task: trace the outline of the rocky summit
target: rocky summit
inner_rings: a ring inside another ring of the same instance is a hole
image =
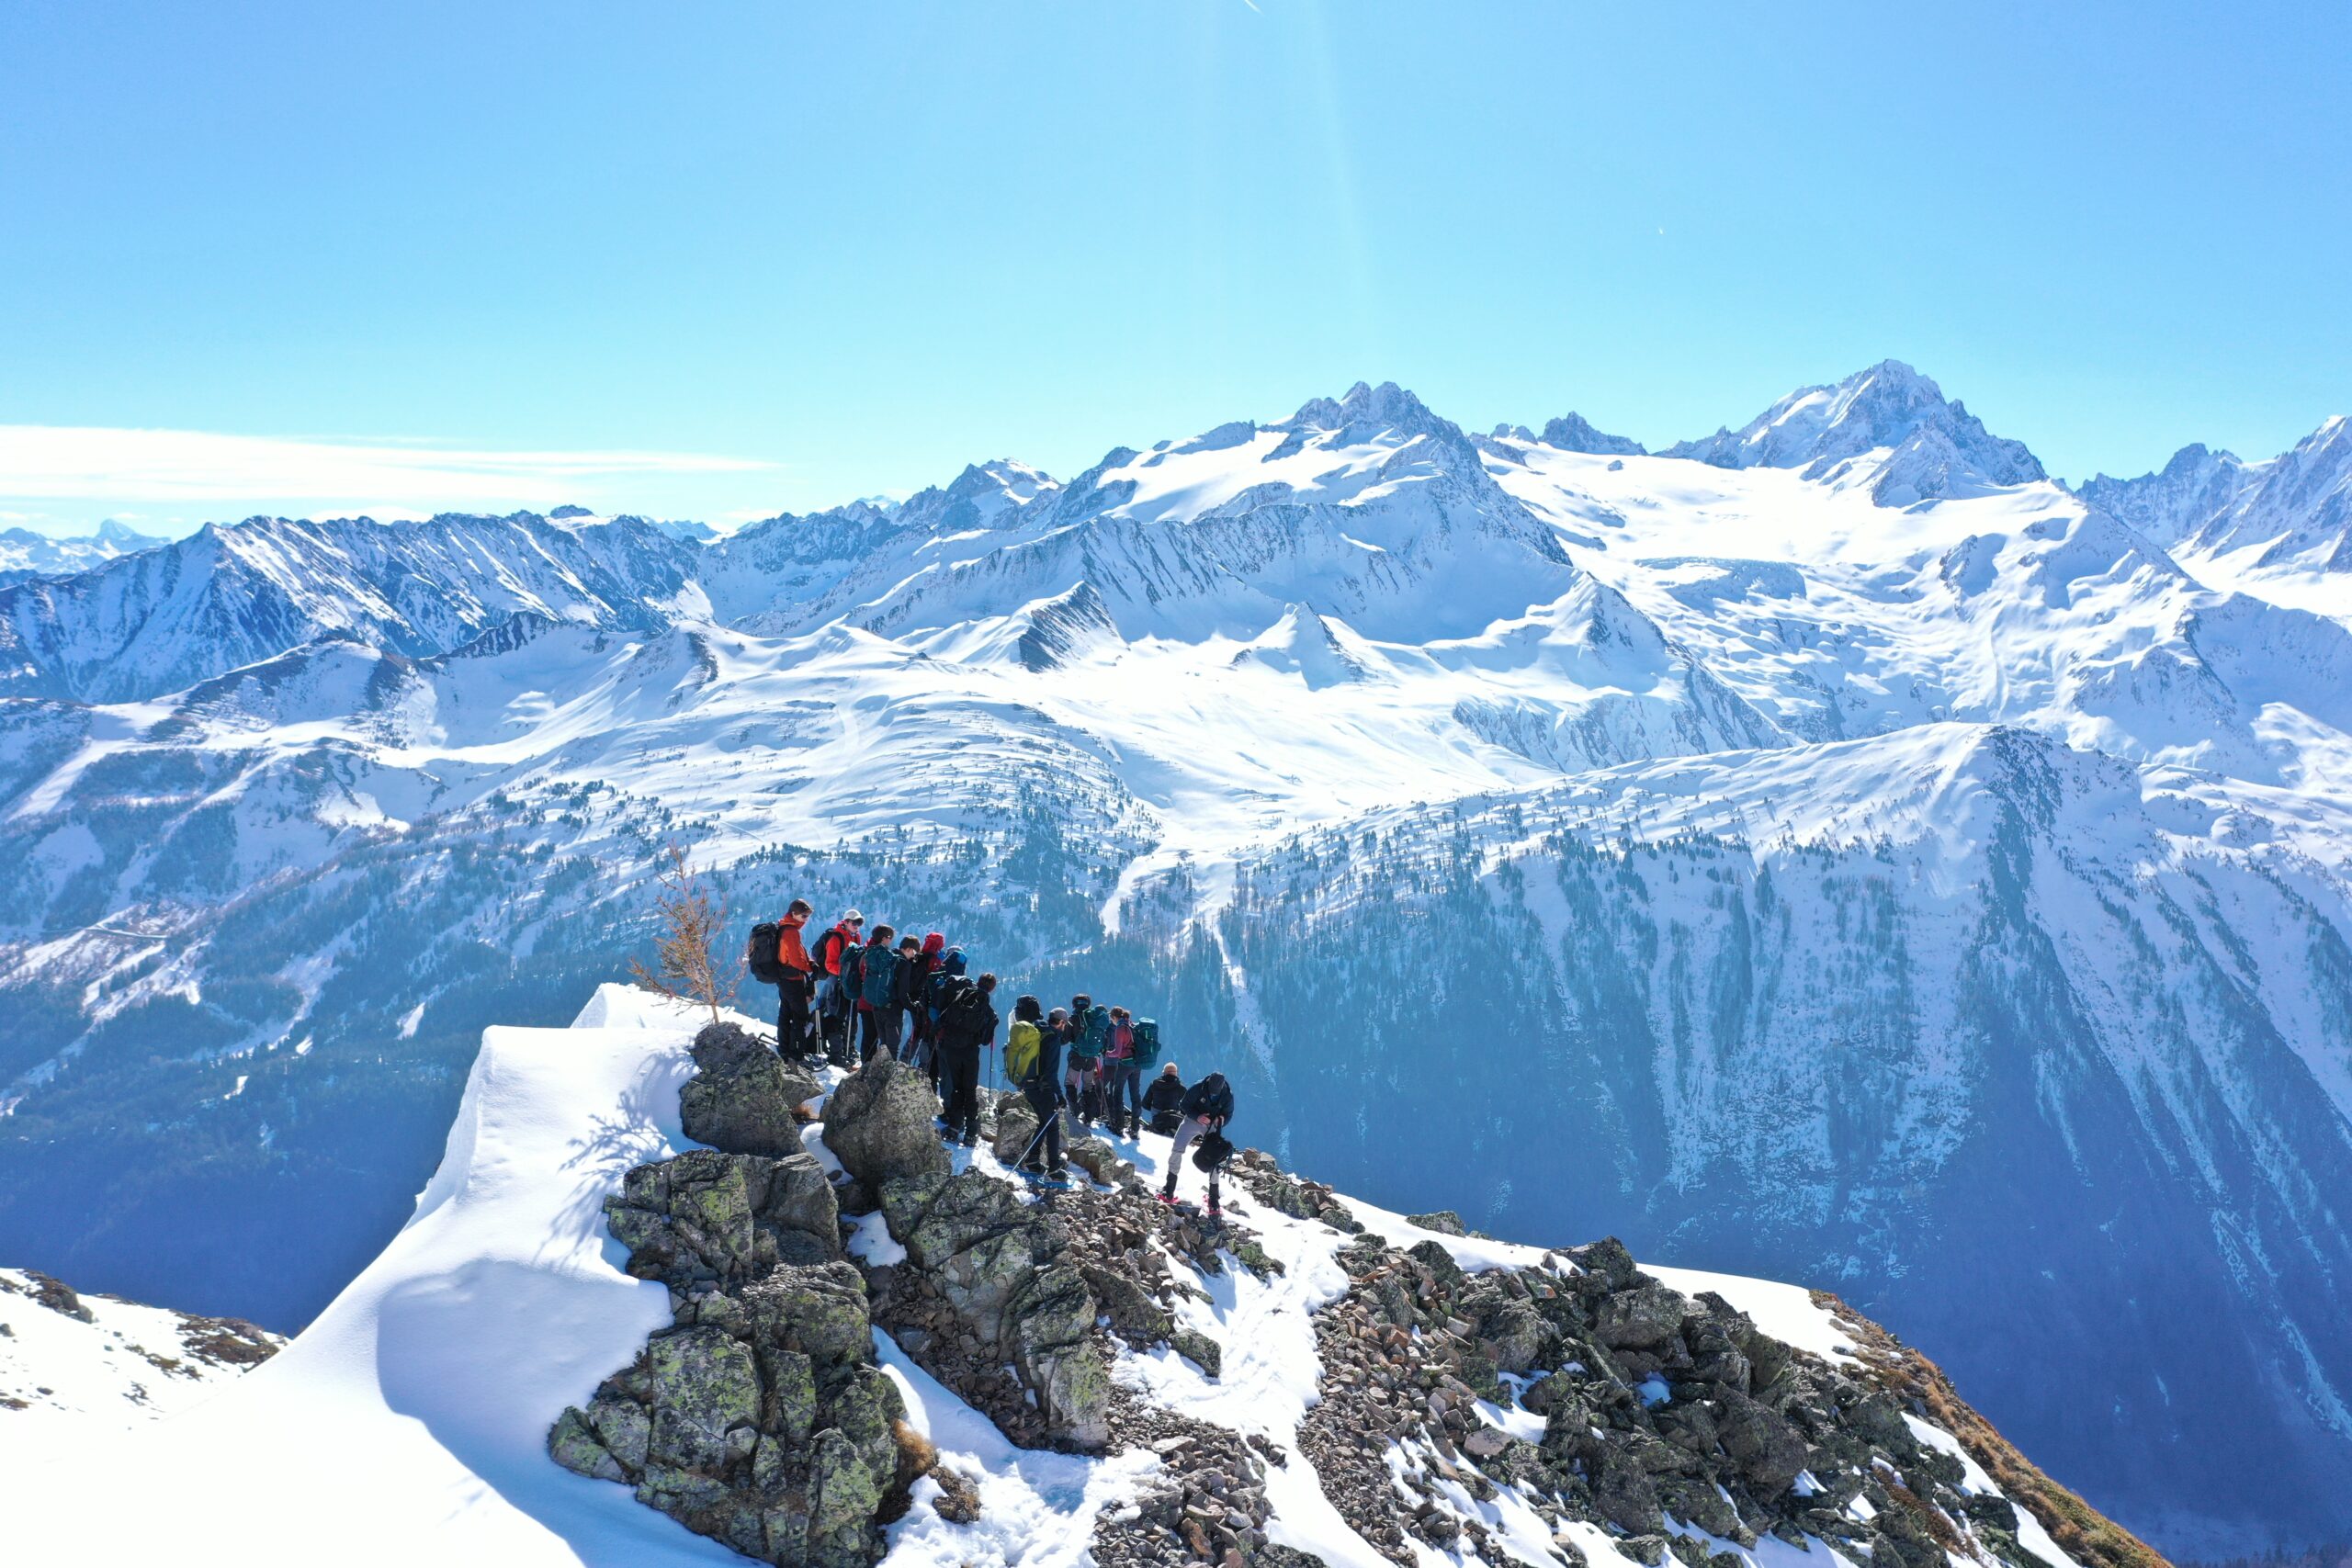
[[[680,1098],[688,1132],[707,1145],[628,1170],[604,1210],[632,1275],[667,1287],[672,1321],[548,1433],[548,1454],[568,1470],[632,1487],[638,1501],[747,1556],[784,1567],[860,1568],[884,1559],[898,1526],[971,1533],[968,1561],[989,1553],[989,1469],[946,1456],[909,1417],[916,1376],[993,1427],[1012,1452],[1071,1454],[1123,1479],[1082,1527],[1096,1563],[1250,1566],[1432,1560],[1736,1568],[1772,1543],[1873,1568],[2154,1568],[2156,1555],[2042,1474],[1961,1401],[1928,1360],[1827,1295],[1755,1297],[1791,1343],[1728,1294],[1754,1280],[1689,1292],[1642,1268],[1615,1239],[1546,1252],[1480,1237],[1453,1212],[1389,1216],[1243,1150],[1224,1219],[1161,1203],[1137,1169],[1160,1145],[1079,1138],[1070,1189],[1031,1190],[1009,1168],[1036,1126],[1025,1103],[992,1095],[993,1145],[952,1155],[937,1139],[923,1077],[888,1061],[822,1082],[780,1065],[754,1035],[726,1022],[702,1030]]]

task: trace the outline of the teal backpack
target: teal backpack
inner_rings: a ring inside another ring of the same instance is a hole
[[[1159,1029],[1155,1020],[1140,1019],[1134,1021],[1132,1063],[1140,1070],[1148,1070],[1156,1066],[1161,1047]]]
[[[1099,1058],[1108,1046],[1111,1025],[1108,1005],[1097,1003],[1090,1007],[1080,1022],[1078,1035],[1068,1050],[1070,1056],[1084,1059]]]

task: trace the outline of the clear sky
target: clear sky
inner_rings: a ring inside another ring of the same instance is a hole
[[[2267,456],[2352,404],[2352,7],[2343,4],[1652,4],[1192,0],[994,4],[141,4],[12,0],[0,17],[0,513],[51,528],[127,514],[158,526],[268,511],[553,504],[738,518],[946,481],[969,459],[1012,455],[1067,475],[1117,444],[1143,445],[1389,378],[1474,429],[1574,410],[1654,445],[1741,422],[1791,387],[1905,357],[2066,476],[2143,471],[2190,439]]]

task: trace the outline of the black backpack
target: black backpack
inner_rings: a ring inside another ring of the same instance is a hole
[[[965,976],[939,976],[946,982],[943,987],[934,983],[933,993],[938,1012],[937,1028],[944,1038],[963,1041],[973,1032],[985,999],[975,981]]]
[[[1216,1173],[1234,1154],[1234,1145],[1219,1132],[1211,1129],[1198,1139],[1192,1158],[1196,1168],[1208,1173]]]
[[[746,953],[747,967],[751,977],[758,983],[781,986],[786,976],[786,971],[779,955],[782,925],[775,921],[763,921],[752,927]]]

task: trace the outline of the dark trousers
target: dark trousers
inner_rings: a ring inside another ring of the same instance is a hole
[[[946,1100],[945,1116],[949,1134],[968,1142],[978,1138],[979,1115],[978,1099],[980,1049],[977,1043],[940,1044],[935,1039],[933,1046]]]
[[[1139,1066],[1131,1060],[1106,1060],[1104,1066],[1106,1077],[1105,1097],[1110,1124],[1114,1133],[1124,1127],[1140,1132],[1142,1084]]]
[[[896,1043],[896,1016],[885,1017],[891,1010],[881,1008],[865,1009],[861,1007],[856,1015],[860,1032],[859,1053],[862,1058],[871,1060],[879,1053],[893,1051]],[[889,1027],[890,1034],[886,1039],[885,1027]]]
[[[810,1002],[810,983],[807,976],[787,969],[786,978],[778,985],[777,1046],[779,1055],[788,1059],[814,1055],[812,1041],[813,1023]]]
[[[1059,1111],[1052,1086],[1033,1083],[1023,1086],[1023,1096],[1040,1122],[1040,1135],[1033,1140],[1023,1164],[1035,1163],[1042,1156],[1048,1169],[1059,1169],[1064,1164]]]

